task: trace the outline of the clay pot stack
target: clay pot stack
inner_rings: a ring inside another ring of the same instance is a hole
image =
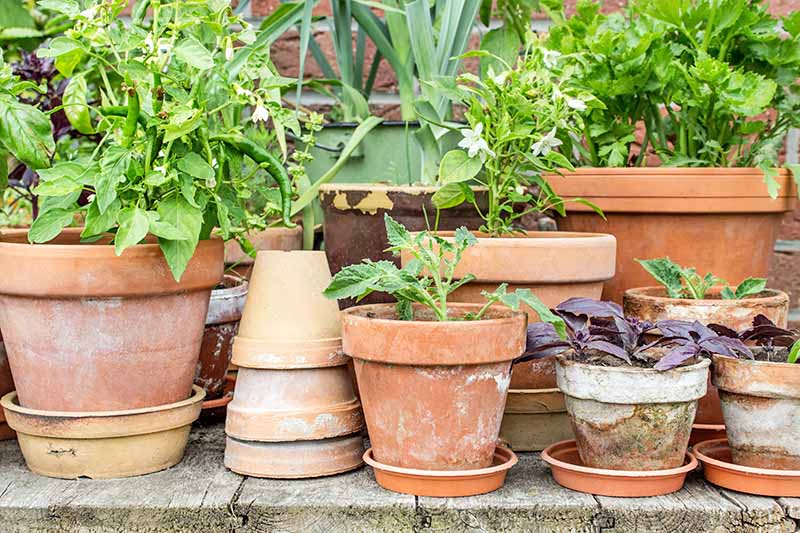
[[[251,476],[275,478],[300,478],[330,475],[354,469],[362,465],[364,419],[348,369],[349,358],[341,351],[341,326],[337,304],[323,297],[322,292],[332,279],[324,252],[300,251],[263,251],[258,253],[251,277],[249,294],[233,349],[233,363],[239,367],[233,402],[229,403],[226,424],[225,466],[235,472]]]

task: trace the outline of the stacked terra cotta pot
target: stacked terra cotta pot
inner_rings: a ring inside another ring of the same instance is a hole
[[[80,244],[80,228],[66,230],[50,244],[34,246],[27,244],[27,230],[0,231],[0,268],[5,274],[0,285],[0,325],[16,389],[1,399],[8,425],[15,430],[27,464],[34,473],[61,478],[105,478],[138,475],[167,468],[181,461],[192,422],[197,419],[206,392],[193,385],[211,291],[223,277],[223,247],[221,239],[201,240],[179,283],[175,281],[156,242],[133,245],[121,258],[105,240],[92,244]]]
[[[275,478],[300,478],[330,475],[354,469],[362,465],[364,420],[348,366],[349,358],[342,353],[341,328],[337,304],[322,297],[322,291],[332,279],[324,252],[304,251],[263,251],[258,253],[251,276],[249,294],[233,349],[233,363],[239,367],[233,400],[227,407],[225,465],[235,472],[251,476]]]

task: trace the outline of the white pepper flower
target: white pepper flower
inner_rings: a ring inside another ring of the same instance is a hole
[[[533,156],[546,156],[552,149],[561,145],[562,141],[556,138],[556,128],[554,128],[540,140],[534,143],[532,147]]]
[[[479,155],[482,162],[485,162],[487,154],[496,158],[496,154],[489,148],[487,143],[481,136],[483,124],[478,122],[474,129],[466,128],[461,129],[463,138],[458,144],[459,147],[466,149],[470,158]]]
[[[269,119],[269,113],[267,109],[259,102],[256,107],[252,114],[252,121],[255,123],[260,122],[264,122],[266,123]]]
[[[543,49],[543,63],[546,68],[551,69],[555,67],[557,63],[557,59],[563,55],[559,52],[554,50]]]
[[[578,98],[573,98],[569,97],[566,102],[569,107],[578,111],[585,111],[587,108],[586,103],[582,100]]]

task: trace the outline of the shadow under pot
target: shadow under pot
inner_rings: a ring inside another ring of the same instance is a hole
[[[783,328],[787,327],[789,308],[789,298],[787,294],[778,290],[768,289],[756,295],[741,299],[723,300],[720,295],[721,287],[712,288],[704,299],[672,298],[666,296],[666,290],[662,287],[653,286],[630,289],[624,293],[623,304],[625,315],[654,323],[663,320],[673,320],[698,321],[703,324],[720,324],[736,331],[741,331],[751,326],[754,318],[759,315],[764,315],[779,327]],[[707,427],[715,427],[720,431],[725,431],[718,390],[712,383],[710,374],[707,394],[699,400],[695,424]]]
[[[0,397],[1,397],[15,390],[12,376],[6,353],[1,331],[0,333]],[[6,440],[15,438],[15,433],[7,424],[3,410],[0,408],[0,440]]]
[[[782,470],[800,470],[800,424],[798,418],[800,411],[800,363],[786,363],[787,351],[783,349],[774,354],[764,350],[754,350],[755,360],[730,358],[714,355],[712,381],[719,390],[733,463],[749,467]]]
[[[434,321],[431,311],[415,306],[415,321],[397,320],[394,304],[380,304],[350,308],[343,313],[343,350],[353,359],[374,459],[382,464],[409,469],[449,471],[477,470],[490,467],[493,463],[510,378],[511,362],[523,352],[525,341],[525,314],[506,310],[490,310],[484,319],[476,321]],[[479,310],[480,305],[452,304],[449,311],[454,318]]]
[[[706,359],[694,364],[665,371],[631,366],[605,366],[574,361],[567,356],[560,356],[556,363],[558,387],[565,393],[566,407],[571,419],[581,461],[587,467],[613,470],[646,471],[672,469],[683,466],[698,400],[705,394],[710,361]]]
[[[20,405],[35,410],[88,412],[126,410],[168,405],[185,400],[191,395],[211,290],[223,277],[223,242],[219,239],[201,240],[180,281],[176,282],[157,243],[135,244],[118,257],[107,239],[91,244],[80,244],[80,228],[68,229],[48,244],[28,245],[26,230],[0,230],[0,268],[5,274],[0,280],[0,323]]]

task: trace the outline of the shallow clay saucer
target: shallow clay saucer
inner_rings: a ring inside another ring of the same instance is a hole
[[[727,438],[726,430],[724,424],[696,424],[698,423],[692,425],[692,430],[689,442],[690,447],[698,443],[709,440],[723,439]]]
[[[373,468],[378,484],[384,488],[392,491],[420,496],[443,497],[459,497],[483,494],[499,489],[505,482],[507,471],[517,463],[518,459],[514,452],[507,448],[499,446],[495,449],[494,462],[491,467],[473,470],[455,470],[451,471],[411,469],[386,465],[375,460],[372,455],[372,449],[368,449],[363,456],[364,461]]]
[[[731,452],[726,439],[715,439],[696,444],[693,449],[698,459],[702,464],[705,478],[711,483],[715,485],[740,492],[757,495],[777,497],[800,497],[800,470],[780,470],[757,468],[739,465],[732,462]]]
[[[591,494],[618,497],[642,497],[662,495],[678,491],[682,488],[687,474],[698,466],[697,459],[687,451],[685,464],[679,468],[651,471],[627,471],[592,468],[584,466],[579,456],[575,439],[554,444],[543,451],[541,458],[550,465],[555,481],[564,487],[577,491]]]

